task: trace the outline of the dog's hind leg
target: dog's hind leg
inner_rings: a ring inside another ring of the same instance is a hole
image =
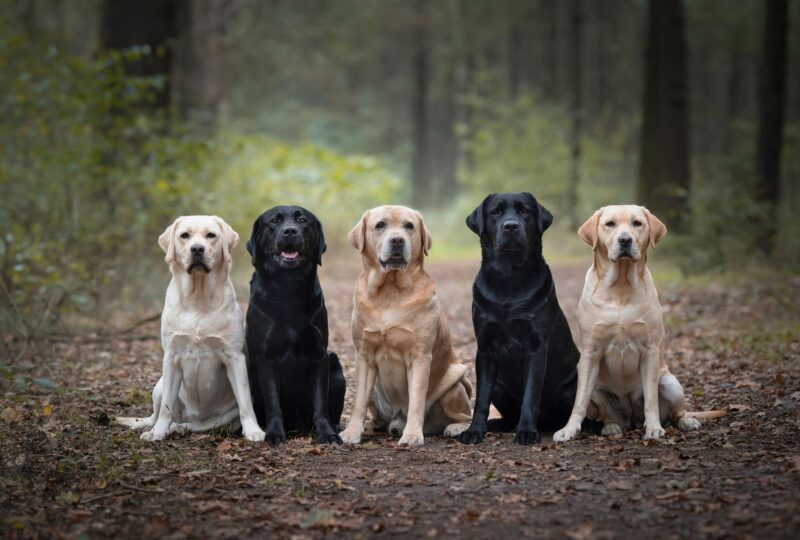
[[[152,428],[155,424],[157,420],[159,410],[161,405],[161,401],[163,382],[163,377],[159,379],[152,392],[153,413],[151,416],[142,418],[128,417],[116,417],[115,420],[118,424],[128,427],[136,431],[140,431]]]
[[[678,428],[684,431],[694,431],[702,425],[698,419],[687,415],[684,406],[685,402],[683,389],[675,376],[668,372],[659,379],[659,409],[662,422],[675,424]]]
[[[239,411],[237,406],[227,411],[199,421],[195,420],[176,424],[170,429],[170,433],[177,433],[184,434],[190,432],[203,432],[226,426],[235,422],[239,425]],[[238,428],[238,425],[231,427]]]
[[[621,434],[628,425],[629,421],[622,412],[619,399],[616,395],[610,392],[596,388],[593,392],[587,412],[587,419],[600,422],[602,423],[601,435],[610,436]]]
[[[330,371],[329,380],[329,416],[331,424],[335,432],[339,433],[341,417],[344,407],[346,388],[346,382],[338,356],[333,351],[328,351]]]

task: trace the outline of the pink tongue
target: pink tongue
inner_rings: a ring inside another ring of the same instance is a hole
[[[282,257],[286,259],[293,259],[297,258],[298,254],[298,252],[282,252]]]

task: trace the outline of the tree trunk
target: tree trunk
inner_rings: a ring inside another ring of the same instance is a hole
[[[650,0],[648,6],[648,32],[645,56],[645,80],[643,122],[641,141],[638,192],[639,201],[648,207],[675,231],[687,232],[689,224],[689,179],[688,108],[686,24],[682,0]]]
[[[572,127],[570,144],[572,157],[571,172],[567,188],[567,204],[569,223],[572,230],[577,230],[580,225],[578,213],[578,190],[580,179],[581,138],[582,130],[582,104],[581,95],[582,83],[581,79],[582,65],[582,32],[583,18],[581,0],[571,0],[571,42],[569,52],[571,99],[571,105]]]
[[[101,22],[101,43],[103,48],[121,50],[137,46],[143,47],[142,54],[138,60],[125,60],[124,69],[128,75],[146,77],[162,75],[168,81],[155,94],[155,98],[151,105],[155,109],[167,110],[170,103],[170,86],[169,82],[172,60],[172,43],[176,36],[176,0],[138,0],[134,2],[123,0],[104,0],[102,5]]]
[[[763,232],[759,248],[768,254],[772,252],[776,227],[780,188],[780,170],[786,89],[787,21],[787,0],[767,0],[762,39],[762,56],[759,68],[759,116],[757,142],[756,171],[757,180],[756,197],[768,207],[769,215],[764,217]]]
[[[412,204],[416,207],[424,207],[429,205],[431,190],[429,174],[428,153],[428,112],[427,108],[428,86],[428,24],[426,0],[417,0],[415,4],[415,16],[413,36],[414,46],[412,61],[412,96],[411,105],[413,154],[412,159]]]

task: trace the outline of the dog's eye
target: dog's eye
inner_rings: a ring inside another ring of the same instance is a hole
[[[190,234],[187,232],[185,232],[180,235],[180,238],[185,239],[186,239],[190,238]]]
[[[405,229],[410,231],[414,229],[414,225],[411,223],[409,222],[404,225],[404,227]]]
[[[524,215],[530,214],[530,210],[527,210],[529,209],[523,207],[518,210],[519,214]]]
[[[308,221],[308,219],[302,216],[299,216],[296,221],[299,223],[307,223]]]
[[[275,217],[270,220],[270,223],[275,224],[276,224],[280,223],[280,219],[277,217]]]
[[[211,239],[213,239],[217,237],[216,233],[210,232],[208,234],[207,232],[206,238]]]
[[[380,221],[376,223],[375,228],[376,229],[381,229],[385,228],[386,224],[384,223],[386,222]]]
[[[633,222],[633,226],[636,227],[640,227],[642,224],[642,222],[638,220],[634,220]]]
[[[502,211],[500,208],[496,208],[492,210],[491,210],[490,214],[493,216],[498,216],[502,215]]]
[[[616,226],[616,222],[614,221],[609,221],[604,224],[608,227],[614,227]]]

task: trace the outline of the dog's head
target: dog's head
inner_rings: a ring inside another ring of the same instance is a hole
[[[553,215],[528,192],[520,193],[502,193],[489,195],[466,219],[467,226],[480,237],[481,247],[500,256],[516,257],[523,261],[530,253],[541,251],[542,234],[552,223]]]
[[[599,252],[614,263],[624,258],[637,262],[645,255],[648,247],[656,245],[667,233],[667,227],[645,207],[636,205],[616,205],[599,208],[580,228],[578,234],[587,244],[591,245],[594,251]]]
[[[379,268],[382,272],[403,271],[410,266],[422,264],[424,256],[428,254],[432,244],[431,236],[424,223],[422,215],[418,211],[402,206],[388,205],[374,208],[365,212],[362,217],[349,234],[349,239],[354,248],[361,252],[364,261]]]
[[[266,211],[255,220],[251,237],[247,244],[247,249],[252,258],[252,262],[256,270],[299,269],[309,270],[321,263],[322,255],[327,250],[321,223],[310,211],[298,206],[276,206]]]
[[[239,236],[223,219],[217,216],[204,216],[198,215],[179,217],[161,234],[158,240],[160,246],[166,253],[165,259],[167,263],[191,274],[198,271],[208,273],[223,265],[228,272],[232,261],[231,253],[239,243]]]

